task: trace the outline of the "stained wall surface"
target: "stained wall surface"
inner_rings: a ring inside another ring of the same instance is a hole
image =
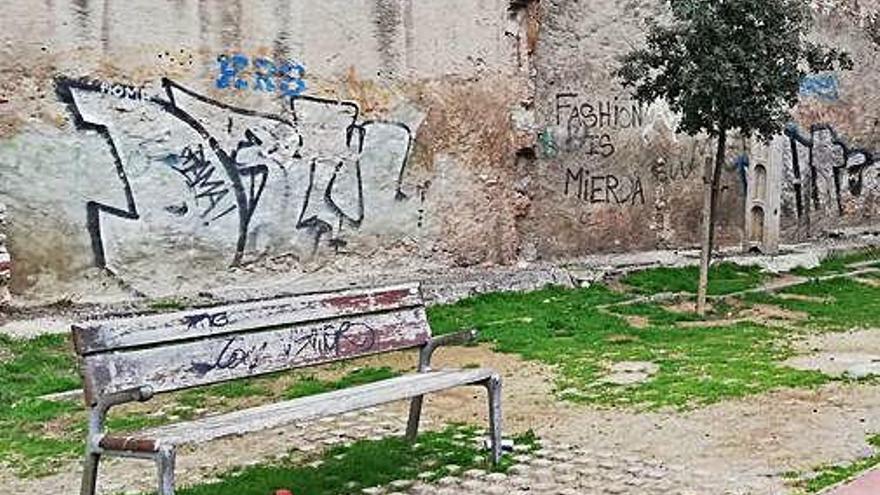
[[[263,0],[179,0],[164,2],[145,0],[11,0],[0,22],[0,200],[6,209],[6,246],[12,258],[12,290],[20,294],[63,295],[75,287],[101,292],[107,281],[95,275],[112,271],[121,285],[152,293],[228,282],[240,274],[393,271],[403,267],[433,268],[565,259],[590,253],[687,246],[697,242],[703,164],[713,153],[710,139],[675,134],[677,117],[661,104],[636,104],[612,76],[619,55],[641,42],[645,20],[661,14],[660,2],[597,0]],[[781,214],[785,241],[821,235],[826,225],[868,225],[878,212],[876,179],[878,44],[870,35],[875,17],[859,4],[824,2],[816,7],[817,37],[852,50],[857,69],[847,74],[818,74],[805,81],[792,129],[775,143],[775,162],[785,166]],[[732,145],[724,182],[719,238],[729,245],[743,242],[747,158],[753,144],[742,139]]]

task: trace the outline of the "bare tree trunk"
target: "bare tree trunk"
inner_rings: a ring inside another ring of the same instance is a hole
[[[704,169],[704,192],[701,245],[701,258],[697,302],[697,313],[701,316],[705,316],[708,282],[708,273],[714,245],[714,231],[718,198],[719,194],[721,173],[726,152],[727,129],[722,129],[719,133],[714,167],[708,160]]]

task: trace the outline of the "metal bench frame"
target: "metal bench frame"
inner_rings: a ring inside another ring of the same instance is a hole
[[[158,475],[158,494],[163,495],[173,495],[175,483],[175,468],[176,446],[190,441],[163,443],[148,435],[118,436],[108,435],[105,430],[105,420],[111,408],[127,403],[148,401],[155,395],[153,387],[146,385],[104,394],[90,394],[87,387],[86,400],[89,411],[88,432],[81,490],[81,495],[95,495],[99,463],[102,456],[118,456],[153,460],[156,464]],[[501,456],[502,444],[501,377],[491,370],[481,369],[472,374],[471,380],[452,383],[422,391],[416,387],[411,395],[406,437],[411,442],[417,437],[425,394],[459,386],[476,385],[487,388],[492,462],[497,463]],[[418,373],[398,378],[416,383],[443,373],[457,373],[467,374],[465,370],[451,370],[434,372],[431,367],[432,356],[440,346],[462,344],[474,341],[477,332],[472,330],[438,337],[430,337],[419,348]],[[277,402],[269,405],[293,405],[306,400],[317,402],[326,396],[333,396],[334,391],[285,402]],[[356,403],[349,406],[336,403],[334,414],[364,408]],[[379,386],[397,378],[343,390],[356,394],[360,388],[368,389],[371,385]],[[244,414],[264,406],[208,418],[220,419],[231,414]],[[74,325],[74,340],[79,351],[80,345],[76,335],[77,329],[84,328],[87,324]],[[389,400],[376,398],[372,401],[379,404],[401,399],[397,397]],[[279,425],[246,429],[238,434],[251,432]],[[197,421],[178,422],[171,426],[184,427]],[[358,356],[331,360],[337,362],[348,360]],[[310,419],[322,416],[317,414],[301,419]],[[224,435],[219,435],[206,440],[220,438]],[[292,369],[306,366],[291,366]],[[85,378],[86,370],[81,366]],[[374,353],[391,352],[399,349]],[[223,309],[219,306],[211,309]],[[232,380],[246,378],[242,376]]]

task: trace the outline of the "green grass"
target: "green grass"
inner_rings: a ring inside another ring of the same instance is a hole
[[[298,495],[329,495],[359,493],[363,488],[387,484],[395,480],[408,479],[413,481],[419,473],[431,471],[431,481],[450,474],[444,467],[454,463],[462,471],[475,468],[504,472],[512,463],[506,455],[497,468],[492,466],[485,451],[479,448],[473,439],[478,433],[473,427],[455,426],[439,432],[423,433],[416,443],[410,443],[401,438],[387,438],[375,441],[365,440],[346,446],[332,447],[318,457],[317,462],[294,454],[275,463],[251,466],[222,475],[218,482],[184,488],[177,491],[182,495],[268,495],[279,489],[289,489]],[[514,442],[534,448],[539,447],[533,434],[527,433],[516,438]]]
[[[283,394],[285,398],[290,399],[341,389],[391,378],[400,374],[388,367],[374,368],[368,367],[354,370],[350,372],[345,376],[338,380],[330,381],[321,380],[313,376],[307,376],[302,378],[297,382],[289,387]]]
[[[710,327],[681,328],[673,325],[677,321],[690,319],[650,305],[612,308],[616,310],[647,315],[652,324],[646,328],[634,328],[621,318],[598,310],[597,306],[621,300],[622,296],[598,285],[588,289],[572,290],[552,288],[525,294],[489,294],[465,300],[452,305],[431,307],[428,313],[435,333],[446,333],[461,328],[477,327],[483,341],[491,342],[497,351],[511,353],[557,367],[557,387],[563,396],[571,400],[605,406],[628,406],[640,409],[654,409],[663,407],[688,408],[783,387],[812,387],[830,380],[817,372],[795,370],[776,364],[794,354],[782,330],[751,324]],[[600,379],[609,365],[623,361],[650,361],[659,365],[660,371],[648,382],[630,386],[603,384]]]
[[[843,273],[851,271],[848,265],[858,263],[873,261],[877,261],[880,265],[880,249],[876,248],[868,248],[870,249],[859,250],[854,252],[833,254],[821,262],[819,266],[812,268],[797,267],[790,272],[795,275],[813,277]]]
[[[8,355],[9,359],[0,359],[0,408],[8,407],[17,400],[24,398],[31,398],[80,387],[80,381],[76,369],[76,363],[66,335],[43,335],[30,340],[16,339],[0,334],[0,355]]]
[[[750,294],[744,297],[745,301],[753,303],[773,304],[792,311],[804,312],[810,316],[804,325],[817,329],[834,331],[858,328],[880,327],[880,287],[875,287],[846,278],[840,278],[824,281],[813,281],[786,289],[780,293],[802,296],[816,300],[787,299],[774,294]]]
[[[815,468],[809,476],[804,479],[799,475],[795,473],[794,477],[801,478],[793,484],[798,488],[800,488],[808,493],[817,493],[829,487],[848,480],[880,464],[880,454],[876,449],[880,448],[880,435],[875,435],[868,439],[868,443],[876,450],[873,455],[857,460],[851,463],[838,465],[825,465]]]
[[[51,401],[38,399],[42,395],[65,391],[80,386],[80,381],[76,373],[74,360],[65,336],[41,336],[31,340],[22,340],[0,335],[0,351],[4,357],[0,362],[0,464],[10,465],[19,473],[35,475],[44,474],[57,464],[54,460],[82,450],[81,440],[62,432],[49,431],[46,426],[59,419],[82,411],[82,405],[73,401]],[[82,432],[83,423],[77,428]]]
[[[699,269],[695,266],[675,268],[661,267],[631,273],[622,278],[621,282],[633,288],[636,293],[645,294],[653,294],[665,292],[671,292],[676,293],[683,292],[692,294],[697,292]],[[754,266],[744,266],[726,262],[713,265],[710,269],[708,291],[709,295],[724,295],[757,287],[766,279],[766,275],[762,273],[760,267]]]

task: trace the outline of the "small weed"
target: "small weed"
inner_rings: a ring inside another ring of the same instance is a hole
[[[159,298],[149,302],[148,307],[151,309],[159,311],[177,311],[185,309],[187,306],[185,302],[181,300],[173,298]]]

